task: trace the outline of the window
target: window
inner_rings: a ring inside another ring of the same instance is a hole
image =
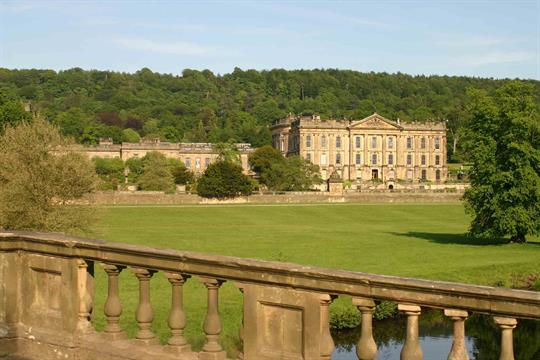
[[[441,156],[437,155],[435,157],[435,165],[440,165],[440,157]]]
[[[388,147],[389,149],[393,149],[394,147],[394,139],[393,137],[389,137],[388,140]]]
[[[198,169],[200,168],[201,164],[200,158],[196,158],[195,163],[195,168]]]
[[[412,139],[413,138],[409,137],[407,139],[407,149],[412,149]]]
[[[357,148],[361,148],[361,138],[360,136],[356,136],[355,139],[355,147]]]
[[[421,148],[424,149],[426,148],[426,139],[427,138],[423,137],[421,139]]]
[[[357,152],[355,161],[356,165],[361,165],[361,155],[362,154],[358,153]]]
[[[307,148],[311,147],[311,135],[307,135],[306,140],[306,147],[309,147]]]
[[[377,137],[375,136],[373,136],[371,140],[371,148],[373,148],[373,149],[377,148]]]
[[[436,180],[436,181],[440,181],[441,176],[440,175],[440,170],[436,170],[435,174]]]
[[[421,174],[421,178],[422,180],[426,180],[427,178],[427,172],[426,170],[422,170]]]
[[[371,161],[372,165],[377,165],[377,154],[372,154],[372,156]]]
[[[341,138],[342,137],[338,136],[336,138],[336,148],[341,148]]]
[[[341,154],[336,154],[336,164],[341,164]]]
[[[389,165],[393,165],[394,159],[394,158],[393,154],[389,154],[388,157],[388,163]]]
[[[407,154],[407,158],[406,162],[407,160],[407,165],[412,165],[412,154]]]
[[[210,158],[205,158],[205,168],[209,168],[208,167],[210,164]]]
[[[306,155],[306,160],[311,162],[311,155],[312,154],[308,153]]]
[[[191,160],[190,158],[186,158],[185,160],[185,164],[187,168],[191,168]]]
[[[320,164],[322,165],[326,165],[327,161],[326,154],[321,154],[320,160]]]
[[[434,140],[435,146],[435,148],[436,150],[440,149],[440,138],[436,137]]]
[[[421,155],[421,165],[426,165],[426,157],[425,155]]]
[[[321,139],[321,147],[325,148],[327,145],[327,140],[325,135],[323,135]]]

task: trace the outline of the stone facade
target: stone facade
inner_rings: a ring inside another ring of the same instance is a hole
[[[286,156],[299,155],[320,167],[322,178],[326,180],[334,171],[338,171],[342,178],[357,184],[370,180],[382,181],[388,188],[394,188],[395,181],[424,182],[444,182],[447,178],[446,147],[446,126],[444,122],[406,123],[395,122],[376,114],[361,120],[323,120],[318,115],[304,116],[289,116],[274,123],[271,128],[274,147],[278,149]]]
[[[91,158],[95,157],[110,158],[120,158],[125,161],[131,158],[140,158],[145,156],[148,152],[155,151],[159,152],[167,157],[179,159],[185,164],[188,169],[196,173],[202,173],[208,165],[216,161],[218,154],[211,143],[178,143],[162,142],[158,139],[144,140],[138,143],[131,143],[123,142],[121,145],[115,144],[109,139],[102,139],[98,145],[88,146],[77,145],[73,147],[74,150],[85,154]],[[249,165],[248,160],[249,154],[254,151],[250,144],[244,143],[234,144],[240,153],[240,158],[242,167],[245,173],[249,173]]]

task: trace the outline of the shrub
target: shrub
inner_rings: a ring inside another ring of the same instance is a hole
[[[242,173],[242,167],[229,161],[218,161],[210,165],[198,181],[197,186],[197,192],[200,196],[208,198],[231,198],[242,195],[246,196],[251,194],[253,189],[251,180]]]

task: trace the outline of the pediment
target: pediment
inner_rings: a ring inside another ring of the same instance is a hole
[[[385,118],[375,112],[374,114],[367,117],[361,120],[353,121],[350,126],[351,129],[385,129],[389,130],[393,129],[396,130],[403,129],[400,125],[395,122]]]

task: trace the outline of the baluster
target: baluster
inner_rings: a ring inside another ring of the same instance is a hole
[[[356,353],[359,360],[372,360],[376,358],[377,352],[377,346],[373,338],[372,325],[372,319],[375,308],[375,303],[373,300],[364,298],[353,298],[353,305],[355,305],[361,313],[361,334],[356,349]]]
[[[135,274],[139,281],[139,303],[136,312],[136,319],[139,329],[136,335],[136,339],[148,345],[159,343],[151,329],[150,330],[154,316],[152,307],[150,303],[150,279],[156,271],[142,268],[133,268],[130,270]]]
[[[321,333],[320,356],[321,360],[330,360],[335,347],[335,345],[330,331],[329,316],[329,307],[333,300],[337,296],[332,296],[327,294],[323,294],[320,296],[321,314],[321,325]]]
[[[84,333],[93,332],[93,328],[91,324],[91,317],[93,305],[94,281],[94,263],[91,261],[86,261],[82,259],[77,259],[78,273],[77,282],[78,286],[79,300],[78,330]]]
[[[465,343],[465,328],[464,323],[468,316],[468,312],[463,310],[449,309],[444,309],[444,315],[450,317],[453,322],[453,341],[451,350],[448,357],[448,360],[469,360],[469,359]]]
[[[183,335],[186,324],[186,316],[183,307],[183,286],[184,284],[190,276],[185,274],[165,272],[165,275],[172,287],[172,291],[171,310],[168,319],[168,324],[171,331],[171,336],[168,342],[172,351],[179,352],[187,352],[191,351],[191,347],[187,342]]]
[[[419,341],[418,320],[419,316],[421,312],[421,307],[416,305],[398,304],[398,310],[405,313],[407,316],[407,323],[406,338],[405,343],[402,349],[400,359],[403,360],[421,360],[423,356]]]
[[[242,307],[242,322],[239,331],[239,337],[241,345],[241,350],[240,348],[237,356],[237,360],[243,360],[244,358],[243,350],[244,340],[244,312]],[[240,283],[235,283],[235,285],[243,295],[244,293],[244,284]]]
[[[111,340],[127,339],[127,334],[123,331],[119,325],[119,320],[122,313],[122,307],[119,296],[118,277],[120,273],[126,266],[102,263],[101,265],[108,276],[108,294],[104,309],[107,323],[104,330],[106,337]]]
[[[206,287],[208,295],[207,299],[207,312],[203,327],[206,337],[206,341],[199,356],[199,360],[222,360],[226,359],[226,353],[222,348],[219,342],[219,339],[221,331],[221,324],[218,306],[218,290],[224,281],[224,280],[202,277],[200,279]]]
[[[517,324],[517,320],[514,318],[502,317],[494,316],[494,320],[497,325],[501,328],[501,351],[500,355],[499,360],[514,360],[513,345],[513,330]]]

